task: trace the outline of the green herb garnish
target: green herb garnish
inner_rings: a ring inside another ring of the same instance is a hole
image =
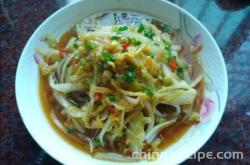
[[[144,36],[148,38],[152,39],[155,34],[151,27],[147,27],[146,29],[143,25],[144,24],[140,24],[139,28],[138,28],[137,32],[141,33],[144,32]]]
[[[116,96],[109,96],[108,98],[110,102],[116,102],[117,98]]]
[[[152,39],[155,34],[151,28],[148,28],[144,30],[144,36],[148,38]]]
[[[163,24],[162,26],[162,30],[163,32],[167,32],[167,34],[170,30],[170,26],[166,24]]]
[[[69,128],[68,127],[66,131],[68,135],[69,134],[72,134],[73,133],[73,129]]]
[[[113,36],[112,35],[111,40],[119,40],[119,37],[117,36]]]
[[[126,72],[124,73],[122,77],[124,81],[125,80],[127,82],[132,83],[136,78],[135,67],[134,66],[130,66]]]
[[[165,54],[163,57],[163,63],[169,63],[167,62],[173,59],[176,59],[176,57],[171,55],[172,54],[166,53]]]
[[[154,88],[150,87],[144,87],[144,92],[149,96],[153,96],[154,94]]]
[[[164,47],[167,52],[168,56],[171,57],[172,57],[171,47],[171,43],[164,40],[163,39],[164,45]]]
[[[73,44],[73,48],[76,49],[80,46],[75,42]]]
[[[94,146],[96,147],[100,147],[101,145],[101,143],[99,139],[94,138],[93,141]]]
[[[154,59],[154,54],[151,52],[149,52],[149,56],[153,59]]]
[[[170,60],[172,59],[176,59],[176,57],[172,55],[171,48],[171,43],[164,40],[163,39],[164,45],[164,49],[165,47],[166,52],[163,58],[163,62],[166,63]]]
[[[120,32],[128,30],[128,27],[126,26],[113,26],[112,29],[112,31],[116,32]]]
[[[185,78],[184,77],[184,66],[179,66],[176,72],[176,75],[181,79]]]
[[[165,50],[170,51],[171,51],[171,43],[166,41],[164,41],[164,46]]]
[[[105,62],[110,62],[108,61],[112,62],[115,62],[115,60],[113,56],[106,51],[104,51],[103,50],[102,55],[104,58]]]
[[[132,45],[137,46],[141,45],[141,41],[138,40],[134,38],[131,38],[130,41]]]
[[[126,26],[122,26],[118,28],[118,31],[124,31],[128,30],[128,27]]]
[[[144,28],[143,24],[140,24],[140,25],[137,31],[138,32],[140,33],[144,31],[145,27]]]

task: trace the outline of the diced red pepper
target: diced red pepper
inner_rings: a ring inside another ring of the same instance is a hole
[[[129,46],[130,45],[129,42],[124,42],[122,45],[123,50],[127,50],[127,49]]]
[[[67,56],[67,52],[62,48],[60,48],[59,51],[60,57],[63,58]]]
[[[108,105],[107,108],[110,113],[115,116],[119,115],[118,114],[118,112],[116,108],[112,105]]]
[[[168,61],[168,64],[172,70],[174,70],[178,69],[179,65],[175,59],[172,59]]]
[[[95,100],[101,100],[103,98],[103,94],[98,92],[94,94]]]

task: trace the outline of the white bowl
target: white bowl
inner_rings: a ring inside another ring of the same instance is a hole
[[[177,28],[184,25],[183,29],[185,37],[201,34],[202,38],[203,48],[200,55],[204,71],[207,75],[206,84],[205,95],[211,99],[215,103],[211,119],[207,122],[198,124],[194,126],[177,142],[162,152],[161,157],[157,160],[152,162],[144,161],[129,163],[130,164],[164,164],[168,161],[168,165],[178,164],[184,161],[201,148],[212,135],[221,119],[223,114],[227,97],[228,86],[228,82],[225,64],[221,52],[212,36],[200,22],[187,12],[179,7],[167,1],[159,0],[152,1],[153,0],[83,0],[68,5],[57,11],[43,22],[32,35],[26,45],[22,53],[18,66],[16,76],[16,97],[18,106],[23,122],[33,138],[47,153],[60,162],[66,164],[83,164],[87,162],[88,165],[97,164],[110,165],[118,163],[94,159],[89,155],[76,148],[64,140],[56,133],[47,120],[41,105],[38,88],[38,68],[34,60],[33,56],[35,48],[39,45],[41,37],[48,33],[52,33],[56,36],[60,36],[64,32],[87,16],[103,11],[111,11],[115,10],[130,11],[147,14],[170,24],[172,27]]]

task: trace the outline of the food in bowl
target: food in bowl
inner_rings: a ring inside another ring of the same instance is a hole
[[[143,21],[138,25],[102,25],[78,24],[68,31],[58,41],[49,35],[45,37],[46,47],[37,47],[35,59],[39,67],[41,77],[40,84],[40,91],[42,103],[48,117],[65,136],[75,142],[85,150],[97,158],[106,159],[132,159],[133,153],[143,152],[150,153],[159,151],[177,140],[194,124],[198,123],[200,119],[200,110],[204,95],[204,83],[198,53],[203,48],[201,44],[196,42],[190,43],[183,39],[179,31],[158,22],[151,22]],[[199,35],[195,40],[199,40]]]

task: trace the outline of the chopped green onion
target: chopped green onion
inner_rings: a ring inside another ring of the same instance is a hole
[[[162,25],[162,30],[163,32],[167,32],[167,34],[170,30],[170,29],[169,25],[165,24]]]
[[[163,39],[164,45],[164,47],[167,52],[165,54],[163,60],[164,63],[167,63],[169,60],[173,59],[177,59],[176,58],[175,56],[172,56],[171,47],[171,43],[164,40]]]
[[[164,40],[164,46],[165,50],[166,50],[170,52],[171,52],[171,43]]]
[[[136,75],[134,66],[130,66],[126,72],[124,73],[122,77],[124,81],[125,80],[127,82],[131,83],[136,79]]]
[[[151,28],[147,28],[146,30],[145,28],[144,35],[146,37],[152,39],[155,34]]]
[[[128,28],[127,26],[113,26],[112,29],[112,31],[117,32],[125,31],[129,29]]]
[[[169,63],[167,62],[173,59],[176,59],[176,56],[172,56],[171,54],[167,53],[163,56],[163,63]]]
[[[130,42],[132,43],[130,44],[137,46],[141,45],[141,41],[138,40],[134,38],[131,38]]]
[[[151,52],[149,52],[149,56],[153,59],[154,59],[154,54]]]
[[[76,49],[80,46],[75,42],[73,44],[73,48]]]
[[[112,35],[111,40],[119,40],[119,37],[117,36],[113,36]]]
[[[131,44],[135,45],[133,44],[135,44],[137,40],[135,38],[131,38],[130,42],[131,40]]]
[[[181,79],[185,78],[184,77],[184,66],[179,66],[179,67],[176,72],[176,75]]]
[[[108,97],[109,101],[114,102],[117,100],[116,96],[110,96]]]
[[[149,96],[153,96],[154,94],[154,88],[150,87],[144,87],[144,92]]]
[[[140,33],[144,31],[145,27],[144,28],[143,24],[140,24],[140,25],[137,31],[138,32]]]
[[[141,41],[137,40],[135,44],[135,46],[137,46],[141,45]]]
[[[66,130],[67,134],[72,134],[73,133],[73,129],[69,128],[67,128],[67,132]]]
[[[142,33],[144,30],[144,36],[148,38],[152,39],[155,34],[153,30],[151,30],[153,29],[149,27],[147,28],[144,27],[143,24],[140,24],[139,28],[138,28],[137,32]]]
[[[169,55],[167,54],[166,53],[163,57],[163,63],[167,63],[169,59]]]
[[[122,26],[118,28],[118,31],[124,31],[128,30],[128,27],[126,26]]]
[[[129,71],[125,72],[125,73],[123,77],[124,80],[130,83],[134,81],[136,78],[135,73],[130,71]]]
[[[101,145],[101,143],[99,139],[94,138],[93,141],[94,146],[96,147],[100,147]]]
[[[102,55],[104,58],[105,62],[110,62],[108,61],[112,62],[115,62],[115,60],[113,56],[106,51],[104,51],[103,50]]]

